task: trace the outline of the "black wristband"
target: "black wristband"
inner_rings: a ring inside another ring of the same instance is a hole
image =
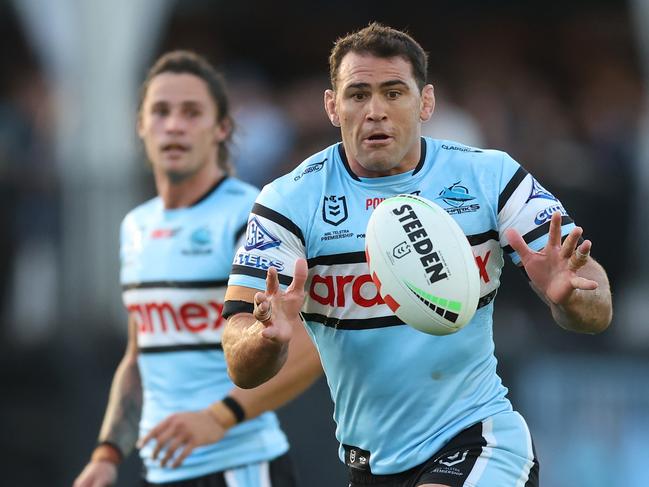
[[[245,420],[245,413],[241,405],[237,400],[230,396],[227,396],[222,399],[222,403],[232,412],[235,417],[237,424]]]
[[[238,313],[253,313],[254,309],[253,303],[237,300],[227,300],[224,304],[222,315],[223,319],[228,319],[229,317]]]

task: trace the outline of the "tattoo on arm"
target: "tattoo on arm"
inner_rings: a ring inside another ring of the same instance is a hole
[[[138,438],[139,427],[142,405],[142,389],[138,365],[136,357],[125,357],[118,367],[113,380],[109,400],[101,430],[99,440],[111,442],[118,446],[125,457],[132,451]]]

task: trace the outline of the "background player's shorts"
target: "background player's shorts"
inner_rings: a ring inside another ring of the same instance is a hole
[[[166,483],[151,483],[143,480],[142,487],[162,486],[167,487],[297,487],[297,480],[291,459],[288,453],[270,461],[246,465],[228,470],[190,479]]]
[[[539,487],[539,466],[534,450],[529,430],[523,418],[517,412],[507,412],[493,416],[462,431],[452,439],[428,461],[403,473],[391,475],[376,475],[350,468],[350,487],[369,485],[377,487],[414,487],[429,483],[446,485],[453,487]]]

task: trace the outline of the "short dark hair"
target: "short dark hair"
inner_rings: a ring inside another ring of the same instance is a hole
[[[230,105],[224,78],[204,57],[194,52],[186,50],[175,50],[163,54],[151,67],[140,89],[138,112],[141,111],[143,102],[152,79],[158,75],[167,72],[179,74],[191,74],[203,80],[207,84],[208,90],[216,106],[217,120],[220,123],[226,121],[233,129],[234,123],[230,114]],[[230,174],[232,170],[229,160],[230,154],[229,146],[232,136],[232,129],[227,138],[218,145],[217,162],[220,168]]]
[[[333,47],[329,58],[330,76],[332,88],[336,89],[337,74],[343,57],[350,52],[362,54],[368,54],[382,58],[389,58],[399,56],[410,62],[415,80],[420,90],[426,85],[427,80],[428,58],[427,54],[420,45],[407,33],[381,24],[373,21],[367,27],[349,34],[336,40]]]

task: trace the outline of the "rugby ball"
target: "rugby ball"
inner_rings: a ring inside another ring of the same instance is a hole
[[[457,332],[471,320],[476,311],[480,292],[479,272],[469,243],[463,231],[450,215],[438,205],[420,196],[402,194],[386,199],[378,205],[370,217],[366,231],[365,250],[371,276],[382,298],[396,316],[405,323],[421,331],[435,335],[445,335]]]

